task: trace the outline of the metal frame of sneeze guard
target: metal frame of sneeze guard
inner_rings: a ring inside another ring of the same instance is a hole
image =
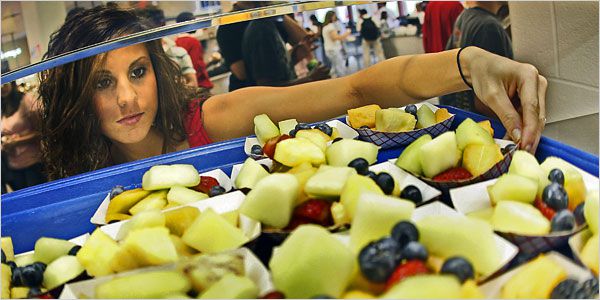
[[[294,3],[286,3],[237,12],[228,13],[200,18],[185,22],[173,24],[152,29],[92,45],[76,50],[61,54],[16,70],[2,74],[0,82],[3,84],[62,65],[95,55],[124,47],[157,39],[167,36],[190,31],[234,23],[304,11],[309,11],[318,9],[369,3],[371,1],[299,1]]]

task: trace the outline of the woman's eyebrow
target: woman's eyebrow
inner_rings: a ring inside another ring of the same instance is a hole
[[[142,56],[138,58],[130,64],[130,68],[135,65],[139,63],[144,60],[148,60],[148,57],[146,56]]]

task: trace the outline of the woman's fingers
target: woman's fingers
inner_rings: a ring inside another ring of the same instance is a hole
[[[500,119],[507,131],[507,135],[511,137],[511,139],[517,143],[521,142],[522,136],[522,123],[520,115],[515,109],[508,97],[506,93],[503,89],[498,89],[497,91],[493,91],[484,97],[488,106],[493,110]],[[501,86],[499,83],[497,86]]]
[[[533,152],[537,140],[541,122],[540,115],[538,88],[538,72],[536,68],[530,65],[523,65],[518,87],[519,96],[521,100],[523,120],[521,148],[529,152]]]
[[[538,88],[537,92],[538,94],[539,116],[539,126],[536,139],[532,151],[536,150],[543,131],[545,127],[546,119],[545,101],[547,86],[548,84],[546,79],[542,76],[538,74]]]

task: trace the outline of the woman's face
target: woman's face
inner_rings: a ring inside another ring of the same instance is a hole
[[[157,86],[156,79],[149,54],[144,44],[137,44],[108,52],[104,66],[98,72],[98,78],[95,84],[94,104],[101,123],[101,129],[104,135],[114,142],[118,143],[127,144],[140,142],[146,137],[155,118],[158,105]]]

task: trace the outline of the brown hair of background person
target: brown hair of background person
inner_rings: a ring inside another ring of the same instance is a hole
[[[93,170],[111,165],[112,159],[110,150],[111,142],[100,132],[100,122],[94,107],[93,99],[97,77],[96,72],[102,64],[106,54],[102,54],[43,71],[40,75],[39,93],[43,102],[42,148],[49,178],[54,179],[70,176],[86,171]],[[131,22],[138,19],[132,11],[97,7],[88,10],[86,14],[70,19],[57,31],[51,35],[47,53],[44,55],[44,59],[117,37],[142,31],[149,28],[140,22]],[[177,66],[165,55],[159,39],[145,44],[157,77],[159,105],[154,125],[164,135],[166,147],[170,147],[186,139],[186,134],[183,123],[183,111],[194,92],[185,87]],[[81,24],[94,24],[81,31]]]

